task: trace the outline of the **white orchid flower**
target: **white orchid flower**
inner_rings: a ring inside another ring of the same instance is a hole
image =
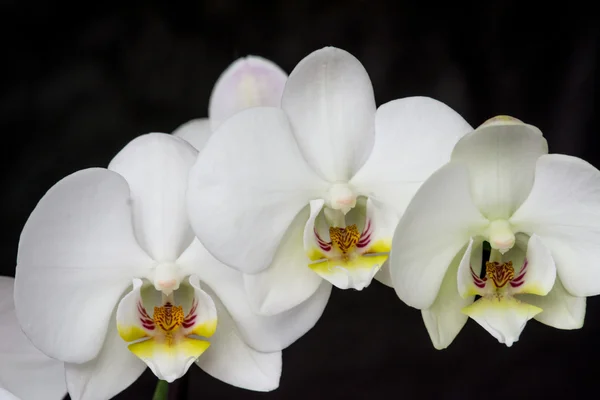
[[[257,56],[247,56],[236,60],[226,68],[216,81],[209,100],[208,118],[199,118],[186,122],[175,130],[172,134],[186,140],[197,149],[201,149],[213,131],[224,121],[239,111],[256,106],[266,106],[279,107],[287,75],[280,67],[271,61]]]
[[[35,400],[39,399],[58,400],[63,399],[67,392],[65,380],[65,369],[63,363],[48,357],[33,346],[21,330],[15,312],[13,297],[14,279],[9,277],[0,277],[0,335],[1,339],[0,344],[0,399],[8,399]],[[9,397],[9,393],[14,397]]]
[[[439,349],[448,347],[470,316],[500,342],[510,346],[518,339],[528,320],[534,318],[547,325],[562,329],[576,329],[583,325],[586,297],[600,293],[600,268],[596,267],[600,254],[600,171],[577,157],[548,153],[547,143],[539,129],[510,117],[500,116],[488,121],[458,142],[452,154],[451,162],[434,173],[421,187],[408,207],[395,232],[390,263],[393,282],[398,296],[408,305],[420,309],[434,346]],[[483,241],[489,242],[491,249],[490,260],[486,264],[484,274],[480,273]],[[473,303],[474,295],[481,295],[480,299]]]
[[[313,326],[322,313],[331,291],[324,284],[308,302],[283,314],[271,317],[258,316],[251,311],[243,295],[243,281],[240,273],[225,266],[210,256],[191,232],[183,204],[188,174],[198,152],[182,139],[167,134],[153,133],[134,138],[111,162],[108,169],[94,168],[79,171],[63,179],[46,193],[28,219],[20,239],[16,272],[15,297],[17,316],[24,331],[34,344],[47,355],[65,362],[68,389],[72,399],[109,398],[133,383],[148,365],[157,377],[170,382],[184,374],[193,362],[210,375],[232,385],[259,391],[270,391],[278,386],[281,369],[281,351]]]
[[[266,315],[272,315],[300,304],[312,295],[324,279],[342,289],[362,289],[368,285],[387,259],[394,227],[405,206],[421,183],[435,170],[449,160],[451,150],[458,139],[472,128],[455,112],[445,105],[431,98],[415,97],[392,101],[376,109],[372,85],[365,69],[355,57],[343,50],[327,47],[310,54],[298,64],[288,78],[281,102],[281,108],[257,107],[242,111],[222,123],[207,142],[191,172],[188,193],[188,210],[194,232],[216,258],[243,272],[246,291],[254,310]],[[379,273],[381,280],[386,280],[385,270]]]

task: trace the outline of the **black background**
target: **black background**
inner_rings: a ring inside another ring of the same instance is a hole
[[[216,78],[233,60],[251,53],[271,59],[289,73],[305,55],[329,44],[349,51],[362,61],[371,76],[378,104],[410,95],[428,95],[449,104],[475,126],[496,114],[508,114],[538,126],[548,139],[551,152],[579,156],[600,167],[600,149],[597,145],[598,121],[594,112],[594,83],[598,67],[598,12],[567,1],[526,8],[522,1],[480,2],[473,6],[436,7],[431,2],[319,1],[256,1],[212,0],[193,4],[144,2],[113,6],[106,2],[2,2],[2,63],[0,102],[2,143],[1,274],[13,276],[19,233],[28,216],[46,190],[65,175],[90,166],[104,166],[132,137],[152,131],[169,132],[188,119],[206,116],[209,95]],[[512,349],[500,344],[471,320],[450,347],[440,352],[432,347],[419,312],[403,304],[391,290],[376,282],[362,292],[335,290],[323,316],[315,328],[284,352],[284,369],[279,390],[265,394],[233,388],[214,379],[195,367],[172,387],[171,399],[283,399],[382,398],[427,399],[579,397],[597,392],[596,368],[600,354],[600,300],[589,298],[585,327],[577,331],[560,331],[532,321]],[[120,399],[150,399],[157,379],[147,370],[141,379],[116,398]]]

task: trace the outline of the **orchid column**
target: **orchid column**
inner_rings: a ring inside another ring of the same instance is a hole
[[[426,178],[449,159],[451,150],[458,139],[472,129],[457,113],[438,101],[423,96],[392,101],[376,109],[372,85],[365,69],[355,57],[340,49],[327,47],[310,54],[297,65],[286,82],[280,108],[258,107],[242,111],[222,123],[209,139],[191,171],[187,199],[192,228],[211,254],[224,263],[243,272],[245,288],[254,309],[263,314],[273,315],[300,304],[312,295],[324,279],[341,289],[364,289],[378,272],[380,279],[389,283],[384,271],[380,271],[387,259],[394,227],[413,194]]]
[[[590,164],[576,157],[548,153],[547,143],[539,129],[510,117],[500,116],[490,120],[460,140],[453,151],[451,161],[432,175],[421,187],[408,207],[395,232],[391,257],[391,273],[398,296],[409,305],[422,310],[424,321],[435,347],[439,349],[449,346],[470,316],[500,342],[510,346],[518,339],[528,320],[534,318],[545,324],[562,329],[576,329],[583,325],[586,297],[600,294],[600,172]],[[485,240],[490,244],[492,254],[481,272],[482,244]],[[473,303],[475,294],[482,297]]]

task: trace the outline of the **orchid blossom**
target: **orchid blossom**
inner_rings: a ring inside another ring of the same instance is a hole
[[[271,61],[258,56],[248,56],[236,60],[224,70],[214,85],[209,101],[208,118],[199,118],[186,122],[175,130],[172,134],[186,140],[197,149],[201,149],[213,131],[224,121],[239,111],[256,106],[268,106],[279,107],[287,75],[281,68]]]
[[[40,399],[57,400],[63,399],[67,392],[65,381],[65,369],[63,363],[49,358],[33,346],[21,330],[15,314],[13,296],[14,278],[0,277],[0,335],[1,339],[0,344],[0,399],[9,399],[34,400]],[[9,393],[14,397],[8,397]]]
[[[395,230],[390,263],[394,287],[401,300],[413,307],[420,309],[434,346],[439,349],[448,347],[470,316],[501,343],[510,346],[517,341],[528,320],[532,318],[558,329],[577,329],[583,325],[587,297],[600,293],[600,270],[597,266],[600,250],[600,172],[590,164],[576,157],[548,153],[547,142],[538,128],[510,117],[500,116],[491,119],[461,139],[454,149],[449,163],[434,173],[417,192]],[[485,240],[491,247],[490,258],[481,272],[482,244]],[[482,297],[474,302],[475,294]]]
[[[366,70],[355,57],[341,49],[329,47],[315,51],[299,62],[287,80],[280,107],[256,107],[242,111],[223,122],[208,140],[191,171],[188,192],[188,209],[193,230],[211,254],[224,263],[243,272],[246,292],[253,308],[262,314],[273,315],[296,306],[312,296],[324,279],[341,289],[353,288],[360,290],[368,286],[374,276],[389,284],[386,269],[380,270],[387,260],[394,228],[405,206],[421,183],[439,167],[449,160],[451,150],[458,139],[472,129],[458,114],[444,104],[430,98],[414,97],[391,101],[376,109],[372,85]]]
[[[330,288],[322,284],[308,302],[285,313],[270,317],[258,316],[251,311],[243,295],[242,274],[216,261],[193,236],[186,214],[184,197],[189,170],[198,152],[184,140],[167,134],[153,133],[135,138],[117,154],[107,169],[92,168],[76,172],[63,179],[48,191],[31,214],[22,232],[18,253],[15,289],[16,312],[24,332],[34,344],[47,355],[65,362],[67,386],[72,399],[109,398],[129,386],[149,366],[157,377],[170,382],[182,376],[193,362],[210,375],[234,386],[259,391],[269,391],[278,387],[281,370],[281,351],[313,326],[322,313],[330,293]]]

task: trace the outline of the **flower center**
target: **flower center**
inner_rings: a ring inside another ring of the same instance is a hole
[[[185,318],[182,306],[173,306],[169,301],[162,306],[158,307],[154,307],[153,319],[156,326],[167,335],[171,335],[171,333],[183,324]]]
[[[353,190],[349,186],[348,184],[341,183],[337,183],[333,184],[329,190],[329,197],[330,198],[326,199],[327,206],[335,210],[340,210],[345,214],[349,212],[350,210],[356,206],[357,197]]]
[[[330,227],[329,230],[332,245],[336,247],[341,253],[341,258],[347,261],[349,257],[348,253],[352,251],[359,241],[361,236],[356,225],[351,225],[345,228],[335,227]]]
[[[509,282],[513,280],[514,276],[514,269],[511,261],[505,263],[495,262],[491,262],[487,261],[486,264],[486,277],[492,281],[497,290],[503,287]]]

